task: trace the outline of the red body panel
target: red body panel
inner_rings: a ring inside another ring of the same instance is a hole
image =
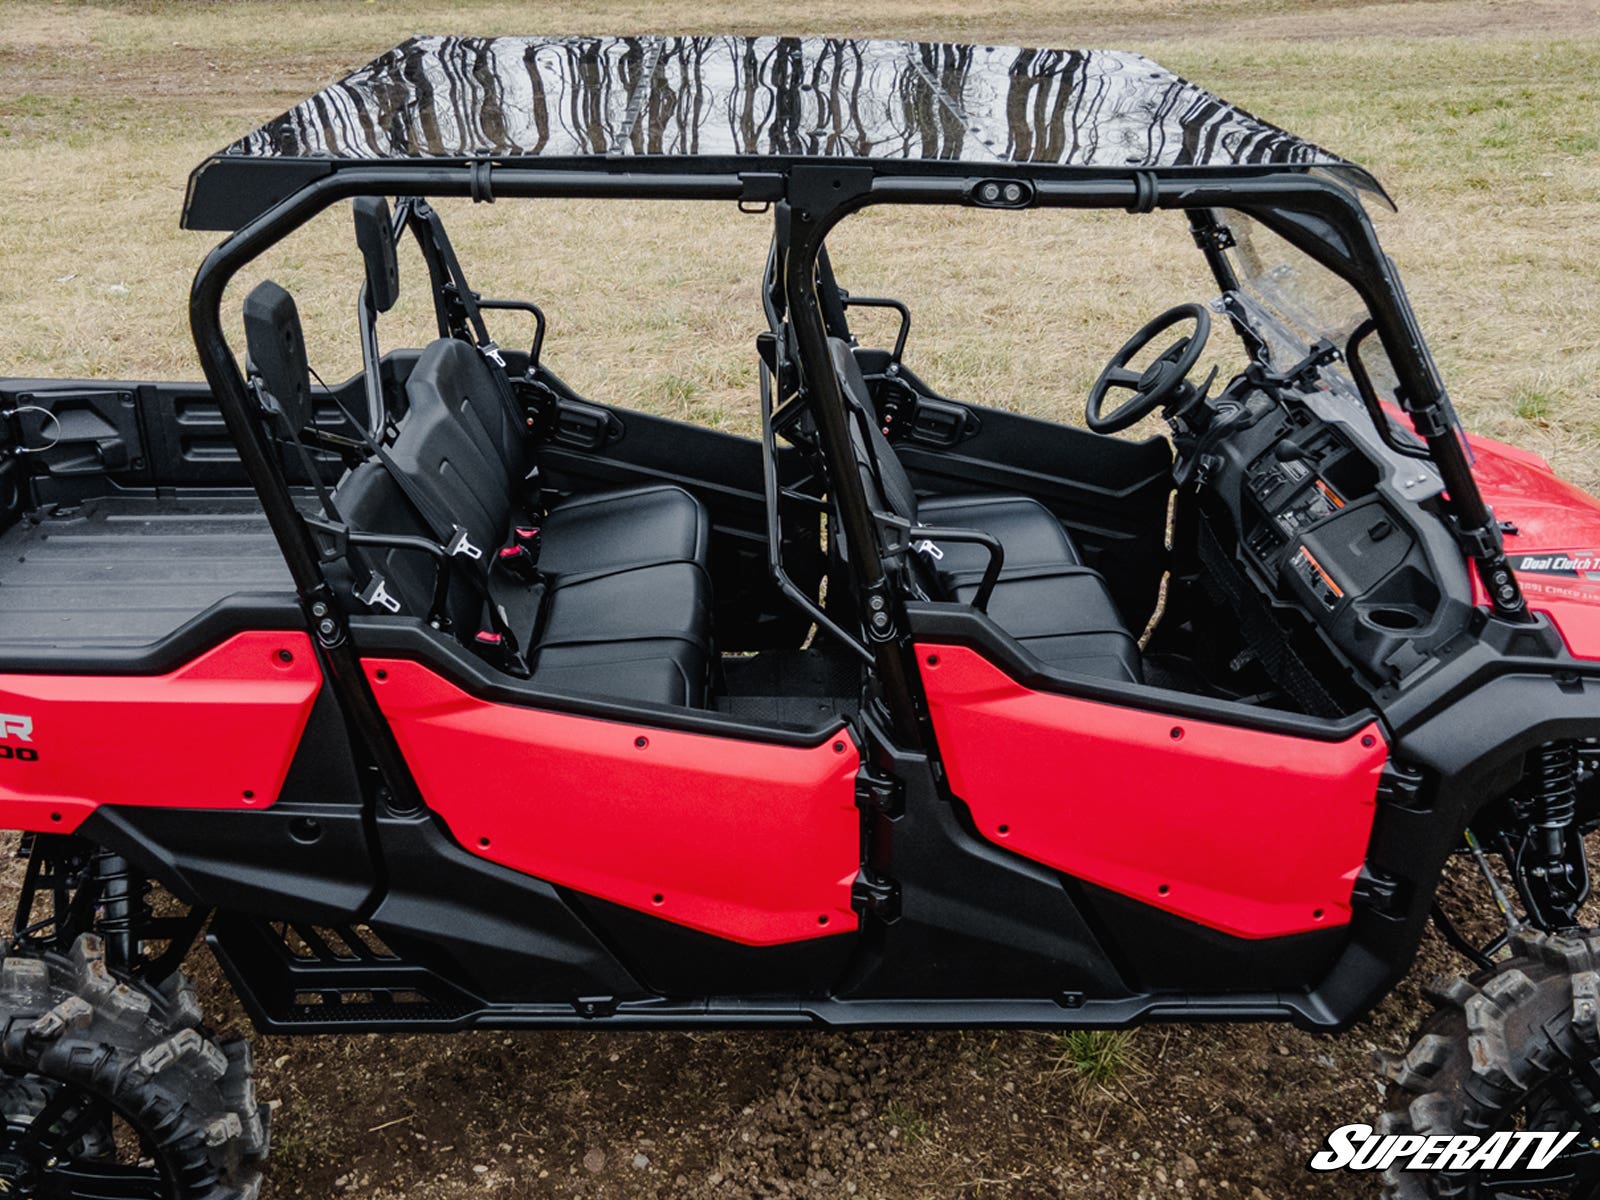
[[[417,663],[400,660],[365,660],[368,676],[427,803],[465,848],[509,868],[723,938],[753,945],[776,944],[849,932],[858,924],[849,899],[860,861],[860,821],[854,794],[860,755],[843,732],[814,747],[787,747],[603,720],[479,700]]]
[[[269,806],[277,799],[321,684],[321,674],[307,634],[290,632],[251,632],[237,635],[170,674],[159,676],[0,675],[0,723],[6,731],[0,746],[0,828],[68,833],[101,803],[182,808],[248,808]],[[25,741],[15,721],[27,721]]]
[[[1600,660],[1600,501],[1556,476],[1546,461],[1533,454],[1489,439],[1472,437],[1469,441],[1476,457],[1474,473],[1482,492],[1499,520],[1513,522],[1518,532],[1505,536],[1506,551],[1530,607],[1547,614],[1560,631],[1574,657]],[[1474,574],[1478,602],[1488,603]]]
[[[1346,740],[1332,743],[1158,714],[1065,695],[1030,691],[968,648],[919,645],[922,675],[951,788],[967,805],[982,836],[1027,858],[1232,935],[1256,939],[1319,929],[1349,921],[1352,888],[1366,851],[1375,812],[1375,794],[1388,750],[1375,724]]]

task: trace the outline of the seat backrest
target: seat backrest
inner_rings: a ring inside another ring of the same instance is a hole
[[[850,344],[841,338],[829,338],[829,350],[849,414],[851,437],[863,483],[869,493],[891,512],[915,524],[917,520],[917,501],[914,488],[902,463],[879,425],[871,403],[870,391]]]
[[[434,536],[386,468],[374,459],[352,468],[333,493],[341,515],[352,529],[368,533],[408,536],[433,542]],[[399,602],[404,615],[426,617],[432,608],[437,561],[425,552],[387,547],[367,547],[361,552],[366,565],[384,576],[386,592]],[[458,627],[472,632],[478,628],[482,607],[475,592],[465,585],[450,587],[451,610],[448,615]]]
[[[525,440],[496,390],[490,366],[475,348],[458,339],[440,339],[427,346],[410,374],[406,387],[409,411],[389,452],[396,465],[428,490],[442,513],[469,531],[473,544],[489,553],[501,546],[509,532],[513,507],[527,473]]]
[[[333,494],[342,516],[353,529],[371,533],[400,534],[436,542],[444,531],[431,528],[430,522],[460,525],[483,554],[481,560],[458,556],[450,560],[454,572],[475,571],[485,578],[494,552],[506,542],[527,468],[525,444],[488,373],[490,366],[473,346],[456,339],[439,339],[423,350],[406,383],[408,411],[388,452],[394,470],[404,473],[432,513],[421,513],[384,463],[372,458],[350,471]],[[435,564],[427,554],[411,550],[369,549],[364,555],[385,577],[387,588],[410,616],[426,616],[432,605]],[[459,583],[450,589],[452,619],[460,630],[475,631],[482,622],[479,590]]]

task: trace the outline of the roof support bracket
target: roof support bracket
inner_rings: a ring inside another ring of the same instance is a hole
[[[834,211],[843,207],[853,207],[853,202],[871,191],[875,173],[872,167],[837,165],[816,166],[796,164],[789,173],[788,198],[796,220],[802,222],[821,221],[833,215]]]

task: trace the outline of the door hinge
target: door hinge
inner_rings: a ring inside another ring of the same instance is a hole
[[[891,818],[899,816],[904,810],[904,786],[901,780],[870,767],[862,767],[857,778],[856,803],[863,811],[880,814]]]
[[[1376,793],[1377,803],[1411,811],[1426,811],[1431,806],[1421,797],[1425,776],[1420,769],[1390,760],[1384,767],[1380,775]]]
[[[898,883],[863,866],[852,888],[852,907],[863,914],[874,916],[886,923],[892,923],[900,917],[900,889]]]
[[[1351,897],[1351,907],[1377,912],[1381,915],[1393,917],[1401,915],[1403,907],[1401,881],[1382,872],[1376,871],[1364,864],[1354,884]]]

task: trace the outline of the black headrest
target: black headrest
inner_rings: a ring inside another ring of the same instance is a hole
[[[369,297],[378,312],[387,312],[393,307],[399,296],[398,266],[390,210],[386,200],[380,197],[359,197],[354,202],[354,216],[357,244],[364,259]]]
[[[282,287],[269,280],[261,283],[249,294],[244,303],[244,323],[250,371],[258,377],[284,413],[292,430],[297,432],[310,426],[313,413],[310,374],[299,316],[294,300]]]

